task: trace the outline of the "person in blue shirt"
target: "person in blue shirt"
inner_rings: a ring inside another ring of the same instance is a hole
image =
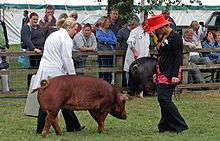
[[[202,48],[220,48],[219,44],[218,43],[215,39],[215,34],[213,32],[209,31],[207,34],[205,41],[202,42]],[[206,55],[211,59],[209,60],[212,60],[215,64],[216,62],[216,61],[220,56],[220,52],[214,52]]]
[[[104,16],[100,19],[100,23],[99,28],[96,29],[96,37],[100,46],[98,47],[102,46],[100,47],[104,46],[108,47],[109,50],[114,49],[116,45],[117,39],[116,41],[116,37],[115,35],[111,29],[109,29],[110,24],[110,20],[106,17]],[[100,49],[102,50],[101,47]]]
[[[109,29],[110,24],[110,20],[105,16],[104,16],[100,19],[99,24],[99,26],[96,30],[96,36],[98,43],[97,49],[102,51],[107,50],[114,50],[116,45],[117,40],[115,35],[111,29]],[[112,56],[100,55],[102,56],[98,56],[99,66],[102,67],[113,67],[113,56],[111,55]],[[100,72],[99,74],[99,78],[102,78],[110,83],[112,82],[112,76],[113,76],[111,72]]]

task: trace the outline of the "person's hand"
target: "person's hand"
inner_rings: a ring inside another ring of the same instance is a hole
[[[42,51],[42,50],[36,48],[35,47],[34,52],[39,53],[43,52]]]
[[[153,82],[156,83],[156,74],[154,74],[153,77]]]
[[[50,14],[48,17],[48,22],[51,22],[52,20],[52,16]]]
[[[134,48],[133,55],[134,53],[134,59],[136,60],[138,58],[139,54]]]
[[[173,83],[171,84],[176,84],[180,82],[180,79],[176,77],[172,77],[171,82]]]

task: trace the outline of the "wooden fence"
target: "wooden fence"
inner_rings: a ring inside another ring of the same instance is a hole
[[[111,72],[115,75],[113,75],[114,83],[120,87],[122,86],[122,78],[123,62],[123,58],[125,55],[125,51],[121,50],[116,50],[114,51],[105,51],[89,52],[85,53],[79,52],[73,52],[73,57],[77,57],[81,55],[85,55],[88,56],[87,58],[85,67],[76,69],[77,74],[78,73],[83,73],[86,75],[93,75],[97,76],[98,72]],[[10,64],[10,66],[8,70],[0,70],[0,75],[5,75],[5,74],[9,75],[10,82],[10,86],[11,88],[16,90],[17,91],[23,91],[27,90],[26,79],[27,74],[34,73],[36,73],[37,69],[23,69],[19,67],[16,62],[16,59],[18,56],[25,55],[27,56],[36,55],[34,52],[27,51],[29,52],[4,52],[0,53],[0,56],[6,56]],[[192,52],[198,52],[202,53],[207,52],[212,52],[219,51],[220,53],[220,48],[216,49],[203,49],[185,50],[184,53],[183,80],[182,84],[178,85],[179,90],[180,89],[188,89],[205,87],[214,88],[220,88],[220,83],[208,83],[192,84],[188,84],[187,79],[188,81],[188,71],[193,68],[196,67],[202,70],[213,70],[214,72],[219,70],[220,72],[220,64],[206,65],[201,65],[191,66],[189,62],[189,53]],[[97,59],[98,54],[99,55],[113,55],[113,67],[99,67]],[[154,54],[157,52],[153,51],[151,52]],[[16,79],[17,77],[17,82],[13,79]]]

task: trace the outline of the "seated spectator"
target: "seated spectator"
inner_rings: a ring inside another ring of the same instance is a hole
[[[116,39],[115,35],[109,27],[110,23],[109,19],[107,17],[103,16],[100,20],[100,24],[98,28],[96,30],[96,36],[98,43],[97,49],[100,50],[104,51],[105,50],[111,50],[115,49],[117,39],[116,41]],[[98,56],[99,66],[102,67],[113,67],[113,56],[100,55],[102,56]],[[112,83],[112,73],[108,72],[100,72],[99,75],[100,78],[102,78],[110,83]]]
[[[198,44],[192,41],[193,35],[193,30],[191,29],[187,29],[184,34],[183,39],[183,45],[184,45],[190,48],[190,49],[201,48],[202,48],[201,45],[202,44]],[[203,83],[204,81],[203,77],[199,69],[197,68],[189,70],[188,75],[188,83]],[[190,65],[194,66],[195,64],[199,64],[197,63],[203,58],[201,58],[199,53],[197,52],[190,52]]]
[[[218,47],[220,47],[220,31],[218,31],[215,33],[216,37],[215,39],[218,44]],[[216,82],[220,82],[220,71],[217,71],[216,80]],[[218,57],[218,59],[216,61],[217,64],[220,64],[220,57]],[[218,52],[218,54],[219,54],[219,53]]]
[[[4,52],[7,47],[8,50],[9,46],[9,43],[7,34],[7,30],[6,27],[5,22],[0,19],[0,52]],[[10,91],[9,87],[9,83],[8,76],[7,74],[5,75],[0,75],[2,86],[2,92],[8,92]],[[7,70],[9,66],[6,60],[6,57],[5,56],[1,56],[0,59],[0,70]]]
[[[40,20],[39,24],[44,31],[45,39],[53,32],[57,30],[56,25],[56,18],[54,16],[54,10],[53,6],[49,5],[46,7],[45,16],[44,15],[43,19]]]
[[[205,48],[220,48],[220,46],[219,46],[217,41],[215,39],[215,34],[213,32],[209,31],[208,31],[206,39],[202,42],[202,47]],[[220,54],[219,52],[215,52],[207,54],[206,54],[210,59],[211,60],[215,63],[217,62],[215,61],[219,58]]]
[[[96,38],[94,34],[93,32],[92,34],[92,28],[90,24],[88,23],[84,25],[81,32],[79,32],[75,35],[73,39],[74,49],[84,52],[87,51],[96,51],[97,45]],[[76,67],[84,67],[86,60],[86,56],[82,56],[79,61],[75,60],[74,59],[74,63],[78,63],[77,62],[80,64],[75,64]]]
[[[200,44],[203,40],[205,37],[207,32],[207,28],[205,28],[199,25],[198,21],[192,21],[190,25],[190,28],[194,29],[193,30],[193,42],[198,43],[196,44]]]
[[[21,45],[23,50],[33,51],[37,53],[41,53],[43,52],[43,48],[45,40],[45,36],[44,31],[40,26],[38,23],[38,17],[39,17],[37,13],[34,12],[30,14],[30,22],[22,28],[21,33]],[[30,56],[30,68],[35,69],[36,69],[39,67],[39,63],[40,63],[41,56],[37,55],[33,55],[35,56]],[[33,74],[29,74],[28,77],[28,86],[29,86],[31,78]]]

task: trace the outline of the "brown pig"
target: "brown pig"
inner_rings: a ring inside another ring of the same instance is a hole
[[[49,129],[52,125],[57,135],[61,135],[61,130],[56,119],[57,116],[60,109],[81,110],[88,110],[91,116],[94,118],[98,125],[98,132],[102,133],[105,132],[104,123],[105,119],[109,112],[113,116],[120,119],[126,119],[127,115],[125,109],[125,103],[128,98],[127,96],[122,94],[117,88],[105,81],[101,79],[93,77],[80,76],[72,75],[64,75],[60,76],[47,80],[41,80],[41,87],[34,90],[34,91],[38,91],[38,100],[41,107],[47,114],[45,125],[42,134],[43,136],[47,136]]]

